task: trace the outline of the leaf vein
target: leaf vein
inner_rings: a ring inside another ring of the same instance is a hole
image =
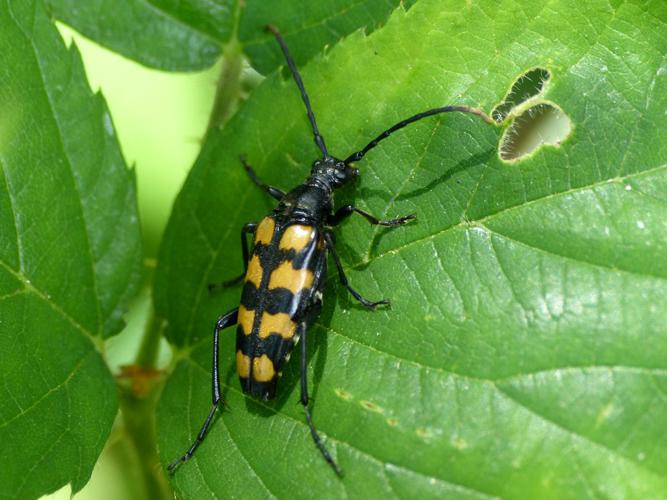
[[[574,193],[586,191],[597,187],[616,182],[623,182],[629,179],[651,173],[667,170],[667,164],[663,164],[646,170],[610,179],[606,179],[577,187],[539,197],[521,204],[504,208],[496,212],[472,221],[463,221],[433,233],[380,253],[376,255],[368,261],[360,261],[350,266],[351,269],[355,269],[364,268],[376,261],[386,256],[396,254],[408,248],[419,245],[423,243],[462,228],[467,228],[474,224],[478,224],[482,226],[485,222],[494,220],[504,214],[516,211],[554,199]]]
[[[618,451],[605,444],[572,429],[570,429],[550,418],[546,415],[528,406],[515,398],[501,387],[496,385],[498,392],[512,402],[546,423],[563,432],[567,435],[590,444],[601,449],[623,461],[629,463],[658,477],[663,478],[664,476],[651,469],[647,468],[645,464],[637,460],[624,455]]]

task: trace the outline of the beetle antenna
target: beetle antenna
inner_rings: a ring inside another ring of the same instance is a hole
[[[288,48],[285,41],[276,26],[270,24],[266,26],[267,30],[273,33],[282,50],[289,68],[300,92],[307,111],[307,114],[313,130],[315,143],[322,152],[325,158],[330,158],[323,137],[319,132],[314,114],[302,80],[297,67],[289,52]]]
[[[486,113],[479,109],[466,106],[445,106],[428,110],[417,114],[394,125],[380,134],[362,149],[352,154],[345,159],[344,163],[347,164],[358,161],[364,157],[366,153],[378,145],[379,142],[388,137],[394,132],[412,123],[422,119],[436,114],[452,112],[461,112],[473,114],[478,116],[488,123],[493,124],[495,123]]]

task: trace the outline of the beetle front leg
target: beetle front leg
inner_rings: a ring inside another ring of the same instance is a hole
[[[244,155],[240,155],[240,159],[248,175],[255,184],[259,187],[265,191],[271,196],[279,201],[284,197],[285,193],[278,188],[269,185],[259,179],[251,165],[247,163]]]
[[[244,272],[238,276],[229,280],[219,283],[209,283],[208,286],[209,291],[212,291],[218,288],[225,288],[233,286],[241,282],[245,275],[246,274],[249,257],[249,252],[246,234],[254,234],[258,223],[246,223],[241,230],[241,244],[244,266]]]
[[[352,205],[345,205],[337,210],[334,214],[329,216],[327,222],[329,225],[334,226],[338,224],[355,212],[362,216],[372,224],[393,227],[402,225],[416,218],[416,214],[411,214],[393,219],[387,220],[381,220],[369,213]]]
[[[339,257],[336,251],[332,232],[325,232],[324,236],[327,246],[331,253],[338,271],[340,283],[352,294],[352,296],[364,306],[370,309],[374,309],[379,305],[390,305],[390,301],[386,299],[378,301],[370,301],[366,299],[353,289],[350,285],[344,271]]]

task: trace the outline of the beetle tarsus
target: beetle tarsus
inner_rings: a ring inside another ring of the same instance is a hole
[[[339,224],[348,217],[354,213],[358,214],[365,218],[370,224],[392,227],[403,225],[415,219],[416,219],[416,214],[410,214],[392,219],[386,220],[382,220],[371,214],[359,208],[352,205],[346,205],[341,207],[333,214],[327,217],[328,225],[335,226]]]
[[[396,226],[400,226],[410,222],[411,221],[416,219],[416,214],[410,214],[408,215],[389,220],[383,221],[379,221],[376,223],[383,226],[387,226],[391,227]]]

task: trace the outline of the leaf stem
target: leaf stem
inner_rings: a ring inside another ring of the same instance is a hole
[[[149,310],[143,333],[143,337],[133,365],[123,367],[118,379],[119,402],[124,436],[135,452],[140,469],[139,474],[144,483],[146,498],[160,500],[173,498],[173,493],[160,462],[157,450],[157,441],[155,425],[155,411],[164,383],[163,371],[156,369],[164,322],[154,314],[151,301],[149,301]]]
[[[173,499],[173,494],[162,467],[157,452],[157,444],[155,426],[155,411],[164,381],[160,381],[153,389],[148,396],[144,397],[127,388],[121,388],[119,398],[123,421],[128,440],[132,443],[136,452],[141,469],[141,475],[144,481],[148,499]]]
[[[226,47],[223,53],[223,58],[221,74],[217,82],[217,88],[215,98],[209,119],[208,130],[214,129],[223,126],[237,109],[239,100],[241,99],[242,93],[241,77],[243,68],[243,54],[239,42],[232,41]]]
[[[164,322],[156,317],[153,308],[151,306],[140,348],[136,358],[135,364],[143,368],[152,369],[156,367],[157,359],[164,326]]]

